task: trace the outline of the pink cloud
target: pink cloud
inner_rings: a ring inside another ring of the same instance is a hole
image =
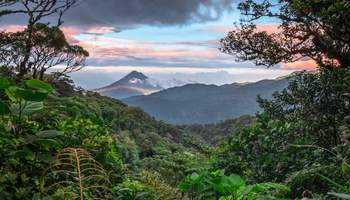
[[[281,64],[281,68],[286,69],[297,69],[310,70],[314,70],[316,69],[318,65],[317,64],[314,60],[310,59],[306,60],[302,60],[291,63],[283,63]]]
[[[79,41],[75,38],[78,36],[82,34],[90,34],[99,35],[117,32],[119,31],[117,30],[113,27],[98,26],[84,27],[71,26],[69,27],[62,27],[62,31],[65,33],[66,37],[70,42],[75,43],[79,43]]]
[[[188,58],[199,59],[213,59],[218,58],[220,53],[215,49],[205,49],[201,50],[185,49],[158,49],[149,45],[147,46],[142,45],[142,41],[139,45],[137,43],[126,46],[119,46],[118,44],[107,46],[92,43],[84,41],[86,42],[82,42],[78,43],[85,48],[90,52],[90,59],[120,59],[127,58],[131,56],[141,58],[151,58],[167,60],[168,59],[175,59],[179,58],[184,59]]]
[[[99,35],[117,32],[120,31],[113,27],[99,26],[82,27],[74,26],[65,26],[61,28],[65,35],[68,40],[69,41],[73,43],[78,43],[77,39],[74,38],[77,36],[83,34],[94,34]],[[22,25],[6,25],[8,26],[1,27],[0,30],[3,31],[10,32],[14,32],[23,31],[24,30],[26,26]]]
[[[25,26],[21,25],[10,25],[6,26],[0,28],[1,31],[10,32],[14,32],[23,31],[25,28]]]
[[[224,56],[215,48],[199,48],[196,46],[185,46],[181,43],[161,44],[163,43],[154,42],[133,40],[129,40],[111,37],[107,37],[99,35],[95,36],[84,37],[84,40],[80,41],[78,45],[82,46],[90,52],[90,59],[100,60],[107,59],[113,60],[134,58],[137,59],[156,59],[164,61],[184,60],[188,59],[195,60],[201,59],[202,60],[216,59]]]

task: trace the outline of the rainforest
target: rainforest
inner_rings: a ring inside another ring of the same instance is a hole
[[[240,20],[217,41],[219,45],[214,51],[238,62],[249,62],[266,71],[289,63],[314,63],[315,67],[311,69],[296,70],[277,80],[282,82],[261,82],[257,85],[244,83],[221,86],[220,94],[215,86],[207,86],[189,85],[168,90],[150,85],[137,87],[155,94],[139,94],[125,100],[103,94],[97,90],[84,88],[75,83],[74,75],[90,65],[97,56],[94,45],[90,52],[89,45],[74,40],[83,40],[91,36],[97,38],[107,29],[89,29],[87,34],[72,39],[67,32],[66,24],[71,25],[87,19],[78,15],[79,5],[92,5],[97,7],[88,11],[102,18],[103,14],[97,13],[100,6],[111,7],[111,2],[88,0],[84,3],[78,0],[2,0],[0,4],[0,21],[3,28],[16,21],[18,29],[1,28],[0,37],[0,200],[87,200],[91,199],[122,200],[245,200],[302,199],[307,200],[350,199],[350,20],[350,3],[346,0],[250,0],[235,1],[223,0],[198,1],[194,0],[170,2],[173,11],[166,10],[163,18],[154,18],[155,12],[148,12],[145,18],[138,15],[121,18],[122,8],[116,8],[115,20],[122,18],[121,30],[110,34],[122,34],[142,22],[157,26],[165,24],[188,23],[183,17],[195,15],[196,23],[207,19],[201,12],[187,13],[186,9],[181,10],[179,21],[171,21],[171,16],[177,15],[175,5],[182,4],[187,8],[207,6],[219,13],[234,1],[235,11],[241,16]],[[207,123],[186,123],[186,119],[195,119],[202,113],[188,109],[204,109],[206,116],[214,117],[212,104],[219,101],[220,111],[240,109],[238,116],[223,119],[221,115],[213,121],[208,117],[200,118]],[[142,104],[146,100],[167,116],[179,123],[171,123],[147,112],[151,104]],[[162,12],[165,0],[144,5],[143,9]],[[265,20],[274,20],[279,25],[272,31],[264,30],[260,24]],[[182,97],[195,96],[200,89],[202,96],[186,107]],[[128,84],[138,84],[147,77],[133,71],[138,77],[131,77]],[[131,9],[128,15],[132,15],[131,2],[114,1]],[[170,97],[179,91],[176,104],[172,103]],[[226,99],[237,102],[231,108]],[[138,100],[140,106],[127,105]],[[237,96],[224,96],[231,91]],[[129,48],[127,56],[134,56]],[[263,91],[269,91],[267,95],[259,95]],[[163,59],[163,54],[152,52]],[[119,54],[115,48],[112,54]]]

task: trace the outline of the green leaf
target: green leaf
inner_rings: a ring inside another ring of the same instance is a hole
[[[42,81],[35,79],[31,79],[33,80],[28,80],[24,83],[29,87],[34,89],[43,90],[47,92],[47,93],[51,93],[53,90],[52,86]]]
[[[0,102],[0,113],[1,115],[8,114],[10,113],[10,109],[7,104],[1,101]]]
[[[20,150],[15,152],[15,156],[16,156],[23,159],[23,158],[27,160],[33,160],[35,159],[35,155],[32,150],[31,150],[26,147]]]
[[[240,176],[236,175],[229,175],[231,176],[227,176],[217,177],[213,179],[208,181],[209,185],[216,191],[222,194],[230,194],[234,193],[241,187],[245,185],[245,182]]]
[[[28,135],[21,139],[27,144],[31,144],[46,150],[49,150],[53,148],[60,147],[61,144],[57,137],[63,135],[63,133],[56,131],[42,131],[44,132],[39,132],[38,135]]]
[[[346,200],[350,200],[350,194],[340,193],[328,192],[327,194],[334,196],[338,198],[345,199]]]
[[[57,141],[53,139],[37,139],[33,141],[33,144],[35,144],[39,145],[43,148],[47,150],[49,150],[51,148],[55,147],[59,147],[60,145],[61,144]]]
[[[193,173],[189,176],[189,179],[192,181],[196,181],[200,176],[195,172]]]
[[[108,115],[108,116],[103,119],[107,122],[110,123],[112,122],[114,118],[113,119],[113,115]]]
[[[183,183],[179,183],[177,186],[177,188],[183,191],[188,191],[190,189],[191,185],[187,183],[181,182]]]
[[[205,189],[205,185],[202,183],[197,183],[193,185],[193,192],[198,193],[200,193],[204,191]]]
[[[342,171],[343,173],[347,173],[350,172],[350,168],[349,164],[348,164],[345,162],[343,162],[341,166]]]
[[[17,99],[14,95],[13,90],[17,87],[13,86],[8,88],[5,90],[5,93],[10,100],[14,102],[18,100]]]
[[[40,110],[42,110],[44,106],[43,103],[44,102],[27,102],[27,105],[24,107],[23,112],[24,115],[28,115]]]
[[[24,103],[22,101],[22,105],[18,104],[13,104],[11,107],[11,111],[16,114],[19,114],[21,112],[22,115],[28,115],[40,110],[44,109],[42,108],[44,107],[43,102],[34,102],[28,101]]]
[[[147,192],[140,192],[135,195],[135,199],[143,199],[149,195],[149,193]]]
[[[5,89],[9,87],[10,85],[9,81],[6,79],[2,77],[0,77],[0,89]]]
[[[273,191],[285,193],[290,192],[290,188],[284,185],[276,183],[272,183],[266,182],[268,183],[260,183],[252,185],[244,186],[240,187],[237,191],[237,199],[257,199],[257,197],[263,195],[268,191]],[[267,198],[263,198],[261,199],[265,199]]]
[[[97,117],[92,117],[91,120],[94,124],[101,126],[103,125],[103,121]]]
[[[48,96],[48,94],[47,92],[37,91],[20,88],[15,86],[10,86],[12,87],[7,88],[5,92],[6,92],[7,96],[13,101],[21,100],[22,99],[28,101],[41,101],[45,100]]]
[[[55,138],[59,136],[63,136],[64,135],[63,132],[58,131],[54,130],[45,130],[47,131],[42,131],[37,133],[36,136],[42,138]]]

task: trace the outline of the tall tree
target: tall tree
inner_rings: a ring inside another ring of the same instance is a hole
[[[3,63],[8,66],[18,66],[17,70],[23,74],[31,74],[33,78],[43,79],[44,73],[49,69],[55,66],[64,64],[65,66],[59,74],[63,74],[80,70],[84,64],[85,58],[89,55],[88,52],[81,47],[76,45],[70,45],[66,39],[64,33],[57,27],[50,27],[45,24],[38,23],[31,27],[19,32],[13,33],[0,33],[0,38],[7,38],[6,43],[12,45],[7,45],[6,51],[4,50],[0,57]],[[22,51],[27,48],[28,43],[31,47],[29,53]],[[21,68],[22,63],[27,63],[21,72]]]
[[[282,62],[293,62],[301,59],[310,58],[316,61],[319,66],[325,68],[332,68],[337,67],[346,68],[350,67],[350,20],[350,2],[346,0],[264,0],[260,1],[250,0],[246,0],[238,5],[238,7],[244,17],[237,29],[230,32],[221,42],[222,46],[220,50],[226,53],[235,55],[239,61],[253,60],[258,65],[272,66]],[[280,23],[278,31],[270,34],[265,31],[259,31],[255,23],[267,17],[276,19]]]
[[[70,45],[66,39],[63,32],[59,28],[63,23],[62,17],[64,13],[79,2],[79,0],[20,0],[16,1],[5,1],[0,4],[1,9],[0,16],[15,14],[21,14],[27,16],[27,25],[24,31],[13,33],[0,32],[0,63],[11,66],[15,69],[17,76],[17,80],[22,80],[24,76],[29,74],[36,78],[42,79],[45,72],[51,67],[59,65],[66,65],[60,73],[66,73],[78,70],[84,66],[84,62],[89,53],[81,47],[76,45]],[[43,23],[44,19],[48,22]]]

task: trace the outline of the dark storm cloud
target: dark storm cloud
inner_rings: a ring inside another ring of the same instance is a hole
[[[85,0],[66,14],[66,21],[75,25],[95,25],[114,26],[122,28],[127,28],[139,25],[181,25],[196,22],[203,22],[216,19],[221,16],[224,12],[232,9],[232,2],[235,0]]]

